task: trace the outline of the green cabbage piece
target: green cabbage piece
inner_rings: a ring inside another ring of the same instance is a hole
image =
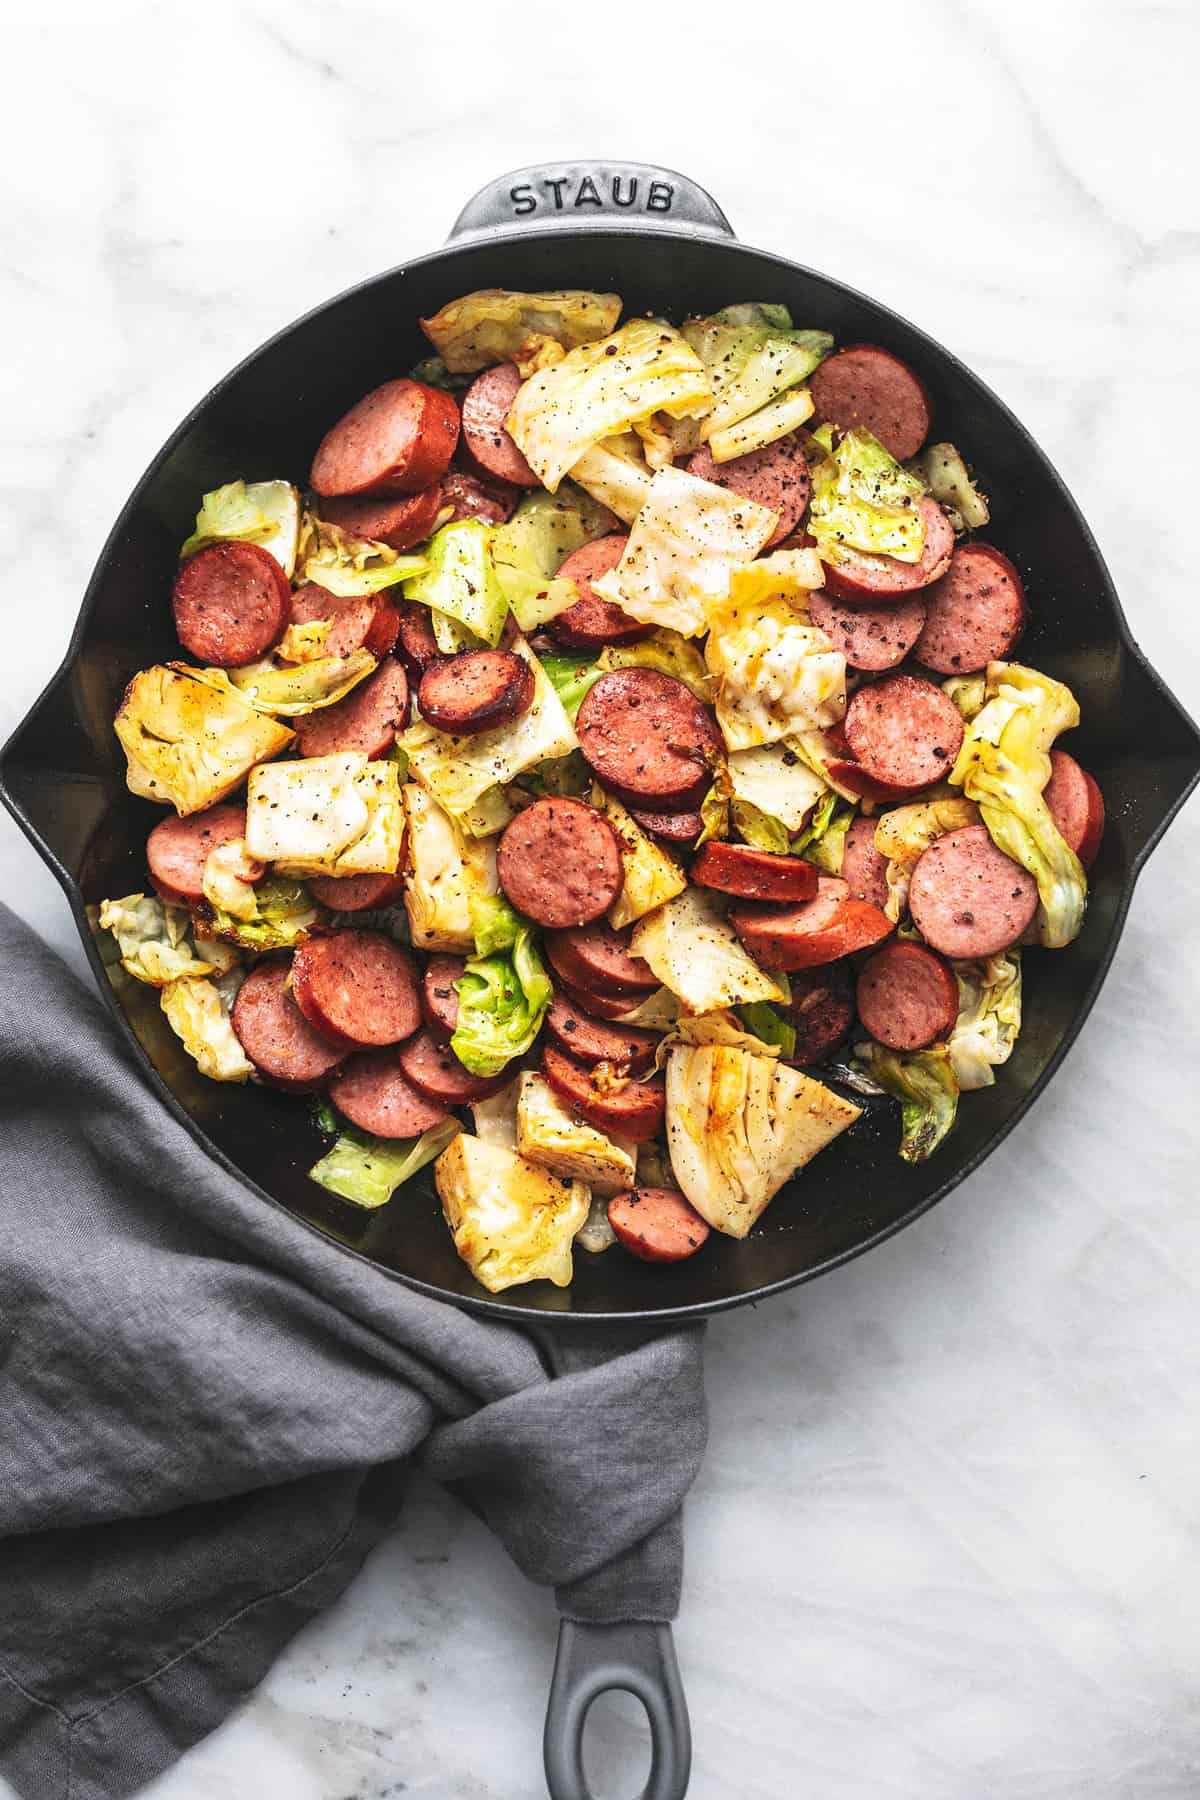
[[[767,326],[777,330],[792,330],[792,320],[790,312],[786,305],[771,303],[747,303],[735,303],[719,310],[714,316],[720,322],[735,326]]]
[[[980,529],[989,522],[990,514],[987,500],[972,481],[962,456],[951,442],[940,442],[928,446],[906,466],[918,477],[948,513],[957,532]]]
[[[440,1155],[462,1128],[457,1118],[449,1118],[415,1139],[382,1139],[351,1129],[342,1133],[327,1153],[309,1171],[310,1178],[347,1201],[371,1211],[388,1203],[397,1189]]]
[[[508,522],[492,528],[491,555],[497,577],[521,629],[527,633],[555,617],[579,598],[577,586],[568,578],[556,579],[557,570],[566,557],[611,529],[612,516],[572,482],[563,484],[556,495],[541,491],[525,496]]]
[[[579,751],[575,751],[566,756],[546,759],[535,769],[520,777],[516,785],[536,797],[552,796],[581,798],[586,797],[592,784],[590,769]],[[572,709],[567,706],[568,716],[572,716]]]
[[[644,443],[635,429],[612,435],[590,446],[572,467],[572,481],[594,501],[626,524],[632,523],[648,498],[652,479],[652,470],[644,455]],[[664,421],[662,436],[681,422],[672,420],[665,414],[650,415],[655,422]],[[636,421],[646,430],[647,421]]]
[[[779,326],[765,316],[768,309],[755,306],[756,319],[746,318],[750,306],[739,306],[710,317],[692,319],[683,324],[683,335],[705,365],[715,402],[702,427],[702,435],[711,441],[712,436],[750,417],[788,390],[802,384],[834,346],[830,333]]]
[[[451,392],[460,393],[471,384],[473,373],[468,371],[451,372],[443,358],[435,354],[419,360],[409,371],[409,378],[429,386],[441,388]]]
[[[796,1028],[771,1003],[763,1001],[742,1004],[735,1009],[747,1030],[762,1042],[777,1047],[785,1060],[794,1055],[796,1040]]]
[[[549,342],[570,349],[606,336],[615,328],[622,307],[619,295],[581,290],[565,290],[533,293],[495,288],[478,290],[450,302],[420,324],[450,373],[475,372],[504,361],[515,361],[528,373],[527,363],[538,363],[538,350]]]
[[[1039,892],[1038,931],[1043,947],[1062,948],[1079,935],[1086,907],[1087,879],[1081,864],[1059,832],[1042,794],[1050,774],[1049,750],[1058,734],[1079,724],[1080,712],[1073,694],[1063,683],[1017,663],[992,663],[987,671],[987,702],[969,725],[949,781],[979,805],[981,816],[996,846],[1027,870],[1036,880]]]
[[[970,723],[982,709],[987,697],[986,688],[986,675],[950,676],[942,684],[943,690],[953,702],[966,722]]]
[[[290,579],[294,571],[300,527],[299,495],[292,484],[279,480],[247,484],[240,478],[204,495],[193,533],[179,550],[183,560],[211,541],[234,540],[254,543],[274,556]]]
[[[427,567],[425,553],[401,554],[374,540],[357,538],[311,512],[306,512],[303,518],[297,555],[297,583],[313,582],[340,598],[368,596],[410,579]]]
[[[452,521],[434,534],[426,546],[426,569],[405,583],[406,598],[445,614],[493,648],[499,643],[508,611],[508,601],[493,564],[490,549],[490,528],[478,519]]]
[[[702,829],[693,847],[699,849],[713,839],[728,839],[730,824],[730,791],[727,777],[724,771],[720,770],[704,796],[699,809],[702,822]]]
[[[757,849],[777,854],[787,854],[790,849],[789,833],[780,821],[751,802],[735,795],[731,803],[731,820],[733,828],[745,843]]]
[[[921,482],[901,466],[868,430],[845,431],[836,441],[832,426],[822,426],[810,441],[826,453],[813,459],[809,526],[824,560],[836,563],[843,548],[876,554],[886,554],[905,562],[918,563],[924,550],[925,529],[918,503],[925,491]]]
[[[482,957],[515,948],[518,938],[529,922],[502,896],[472,896],[469,902],[469,913],[476,955]]]
[[[498,1074],[514,1059],[531,1049],[553,996],[552,985],[535,946],[533,930],[504,902],[472,903],[472,921],[477,943],[506,945],[467,959],[463,976],[456,982],[459,998],[457,1022],[450,1047],[470,1073],[489,1078]]]
[[[604,668],[584,653],[548,652],[539,658],[547,677],[557,694],[572,725],[575,723],[580,706],[588,691],[605,672]]]
[[[855,1046],[855,1057],[877,1085],[902,1103],[902,1132],[898,1155],[911,1165],[923,1162],[938,1148],[955,1123],[960,1089],[947,1046],[940,1045],[918,1053],[897,1053],[872,1041]]]
[[[343,656],[324,657],[295,665],[279,666],[268,656],[255,663],[229,670],[227,679],[256,712],[283,717],[300,716],[337,703],[377,668],[376,658],[361,646]],[[223,671],[206,671],[206,679],[223,675]]]
[[[745,419],[710,434],[708,441],[713,460],[718,464],[746,455],[771,444],[793,432],[806,422],[814,411],[814,403],[808,387],[796,387],[783,392]]]
[[[203,977],[213,973],[215,965],[194,942],[192,919],[187,908],[162,902],[157,896],[137,893],[117,899],[101,901],[98,916],[99,927],[111,934],[119,949],[119,961],[126,972],[145,984],[160,987],[182,978]]]
[[[857,804],[846,804],[836,792],[829,791],[819,800],[807,825],[791,839],[792,852],[800,855],[829,875],[840,875],[844,852],[846,834],[858,811]]]
[[[234,917],[220,908],[214,909],[211,930],[218,937],[251,950],[263,952],[290,948],[307,935],[320,916],[307,887],[302,883],[269,876],[254,888],[257,915],[253,920],[245,921]]]
[[[993,1068],[1007,1062],[1019,1035],[1022,1021],[1022,977],[1020,949],[1012,949],[981,961],[959,962],[954,965],[959,991],[959,1014],[947,1047],[960,1090],[966,1091],[994,1085]]]

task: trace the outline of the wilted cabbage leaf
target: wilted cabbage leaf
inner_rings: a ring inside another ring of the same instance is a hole
[[[583,700],[590,689],[606,670],[597,661],[585,652],[543,652],[539,659],[546,676],[558,697],[572,726],[576,723],[578,712]]]
[[[282,667],[268,657],[254,663],[230,670],[204,670],[204,677],[218,687],[230,683],[256,712],[283,717],[300,716],[337,703],[377,668],[376,658],[361,646],[344,656],[324,657]]]
[[[293,739],[292,730],[258,714],[230,684],[213,685],[209,672],[178,665],[156,666],[137,674],[128,686],[113,725],[127,757],[127,784],[133,793],[156,802],[173,804],[181,816],[205,809],[226,796],[243,781],[251,767],[279,754]]]
[[[734,797],[734,817],[737,822],[740,807],[748,806],[777,823],[782,831],[783,849],[787,850],[790,835],[801,830],[817,805],[828,791],[825,784],[785,740],[733,752],[728,756],[728,769]],[[774,840],[757,846],[767,850],[779,847]]]
[[[544,357],[547,344],[565,351],[607,336],[615,328],[622,305],[619,295],[579,290],[566,290],[531,293],[500,289],[482,289],[448,303],[430,318],[421,320],[421,326],[451,372],[476,372],[503,361],[515,362],[524,376],[553,359]]]
[[[669,853],[644,831],[620,803],[599,786],[592,789],[593,802],[599,806],[618,839],[624,875],[623,888],[608,912],[609,923],[617,930],[635,922],[684,891],[688,883],[679,865]]]
[[[709,375],[715,402],[702,427],[702,436],[708,439],[758,412],[782,394],[804,382],[833,347],[833,337],[824,332],[782,328],[760,315],[756,320],[746,319],[741,308],[727,310],[713,317],[688,320],[683,327],[684,335],[699,355]]]
[[[309,1171],[310,1178],[332,1192],[362,1208],[373,1210],[389,1202],[397,1189],[441,1154],[462,1129],[458,1119],[451,1117],[414,1139],[382,1139],[354,1129],[341,1133],[327,1153]]]
[[[144,984],[160,987],[182,978],[207,976],[215,971],[214,961],[198,954],[193,940],[190,915],[187,908],[166,904],[156,896],[137,893],[118,899],[101,901],[98,917],[101,928],[112,933],[119,948],[122,968]]]
[[[779,742],[796,734],[833,725],[843,717],[846,704],[845,659],[822,630],[811,623],[806,608],[806,591],[798,586],[791,558],[779,557],[745,571],[733,570],[727,599],[709,609],[711,629],[705,648],[706,663],[717,683],[715,711],[729,751],[735,752]],[[768,569],[777,560],[782,565],[776,574]]]
[[[207,855],[202,877],[203,896],[216,909],[222,910],[236,919],[249,919],[255,916],[257,906],[254,884],[263,874],[262,865],[249,856],[243,839],[237,838],[216,845]]]
[[[679,680],[703,703],[711,705],[715,684],[708,671],[703,654],[696,644],[673,629],[660,627],[648,638],[637,642],[605,646],[599,655],[597,665],[600,673],[627,667],[644,667],[658,670]]]
[[[511,1151],[516,1151],[516,1114],[520,1075],[517,1075],[498,1093],[484,1100],[472,1102],[470,1106],[476,1136],[484,1142],[500,1146]]]
[[[202,1074],[215,1081],[240,1082],[248,1080],[254,1072],[230,1023],[232,1005],[242,978],[242,973],[239,969],[216,980],[193,976],[174,979],[163,986],[160,996],[161,1008],[169,1023]]]
[[[406,598],[449,616],[484,643],[495,647],[501,639],[509,605],[492,560],[490,546],[491,529],[479,519],[454,520],[437,531],[426,546],[426,569],[405,583]]]
[[[405,903],[415,947],[426,950],[468,953],[475,951],[472,902],[498,893],[494,839],[468,838],[428,793],[414,782],[402,789],[408,824],[409,868],[405,878]]]
[[[966,1092],[994,1084],[993,1067],[1006,1063],[1015,1045],[1022,1024],[1022,978],[1020,949],[1013,949],[980,961],[960,962],[953,964],[959,988],[959,1016],[947,1045],[959,1089]]]
[[[396,872],[403,844],[404,817],[396,764],[389,760],[370,761],[360,752],[341,753],[262,766],[253,770],[248,781],[246,847],[258,861],[275,863],[277,874],[303,879],[315,875],[339,875]]]
[[[843,548],[888,555],[906,562],[918,563],[924,550],[925,527],[918,503],[924,492],[921,482],[899,464],[868,430],[853,429],[836,438],[832,428],[825,425],[812,436],[811,443],[826,454],[811,457],[812,487],[808,524],[823,558],[836,565]]]
[[[619,1241],[608,1217],[608,1198],[600,1193],[595,1193],[592,1198],[587,1218],[576,1234],[575,1243],[578,1248],[590,1254],[599,1254],[613,1247]]]
[[[769,403],[737,423],[710,433],[708,443],[714,462],[720,464],[751,453],[778,441],[796,430],[807,421],[815,407],[809,388],[799,387],[784,391]]]
[[[632,1187],[636,1178],[637,1146],[605,1134],[567,1109],[542,1076],[528,1070],[518,1077],[517,1128],[517,1150],[521,1155],[558,1176],[583,1182],[595,1193],[610,1195]]]
[[[1080,712],[1074,696],[1064,684],[1018,663],[990,663],[987,674],[987,702],[968,727],[950,779],[978,808],[996,846],[1027,870],[1036,879],[1039,893],[1038,931],[1042,946],[1059,949],[1074,940],[1081,928],[1087,899],[1087,878],[1078,859],[1059,832],[1042,795],[1050,774],[1049,750],[1058,734],[1079,724]]]
[[[253,543],[275,557],[290,580],[294,572],[300,528],[300,504],[297,489],[286,481],[270,481],[248,484],[239,479],[204,495],[193,533],[181,547],[180,558],[187,558],[210,541],[235,540]]]
[[[269,877],[253,888],[254,912],[247,918],[238,917],[215,904],[211,930],[222,939],[253,951],[266,952],[291,948],[307,936],[321,916],[306,887],[298,881]]]
[[[612,516],[572,483],[563,485],[555,496],[541,491],[524,496],[510,520],[492,529],[490,543],[492,564],[509,605],[522,631],[532,631],[577,601],[578,589],[570,578],[557,579],[557,571],[567,556],[613,528]]]
[[[457,1022],[450,1043],[455,1056],[471,1073],[488,1079],[497,1075],[515,1058],[524,1055],[532,1046],[553,997],[552,985],[536,948],[532,927],[520,919],[508,945],[509,933],[485,932],[481,942],[497,946],[488,954],[479,953],[467,959],[463,976],[457,981],[458,1001]],[[473,908],[478,944],[481,937]]]
[[[775,1193],[792,1175],[860,1116],[861,1109],[777,1058],[723,1043],[672,1047],[667,1058],[666,1089],[667,1142],[676,1179],[690,1203],[713,1228],[735,1237],[745,1237]]]
[[[306,512],[303,517],[297,561],[300,571],[298,581],[315,583],[338,597],[348,598],[372,595],[414,577],[428,567],[425,554],[400,553],[377,541],[357,538],[314,514]]]
[[[972,482],[963,458],[952,443],[940,442],[928,446],[909,462],[908,467],[948,513],[957,532],[980,529],[989,522],[990,514],[986,498]]]
[[[987,700],[987,684],[986,675],[950,676],[942,684],[943,690],[956,706],[965,721],[972,722]]]
[[[844,802],[838,795],[831,794],[819,806],[809,824],[793,841],[792,849],[827,875],[840,876],[843,864],[846,838],[850,826],[858,815],[858,806]]]
[[[572,482],[582,489],[596,502],[627,524],[632,523],[649,497],[653,473],[644,456],[642,443],[637,433],[631,431],[608,437],[591,446],[571,468]]]
[[[888,891],[886,915],[894,923],[898,923],[906,908],[911,877],[920,856],[939,836],[979,823],[979,808],[961,797],[923,801],[891,809],[880,816],[875,829],[875,848],[889,861],[886,876]]]
[[[770,1002],[761,1001],[742,1005],[737,1010],[743,1025],[751,1036],[787,1060],[795,1053],[796,1027]]]
[[[572,1240],[587,1216],[591,1197],[585,1184],[562,1179],[504,1147],[461,1132],[438,1159],[435,1168],[436,1186],[457,1252],[481,1284],[494,1293],[518,1284],[545,1278],[561,1288],[569,1285],[573,1275]]]
[[[661,410],[671,416],[705,414],[712,398],[703,364],[676,330],[660,321],[634,319],[601,341],[578,346],[552,367],[543,369],[520,387],[507,419],[507,428],[543,484],[553,492],[591,446],[631,428],[634,422]],[[586,487],[590,484],[578,474],[574,477]]]
[[[759,967],[746,952],[712,890],[692,886],[642,919],[634,926],[631,948],[648,963],[656,978],[674,993],[691,1013],[704,1013],[754,1000],[787,1000],[788,990]]]
[[[855,1056],[875,1083],[902,1104],[902,1132],[898,1155],[911,1165],[925,1161],[941,1143],[954,1125],[957,1110],[959,1087],[946,1045],[938,1045],[926,1051],[901,1054],[872,1041],[855,1046]]]

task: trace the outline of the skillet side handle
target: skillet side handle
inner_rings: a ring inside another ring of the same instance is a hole
[[[583,1738],[588,1709],[601,1693],[615,1689],[626,1690],[642,1701],[649,1718],[652,1750],[650,1776],[638,1800],[683,1800],[689,1785],[691,1761],[690,1723],[669,1624],[641,1622],[594,1624],[565,1619],[561,1622],[554,1674],[549,1697],[544,1736],[544,1764],[550,1800],[594,1800],[583,1767]]]
[[[706,189],[676,171],[651,164],[593,160],[535,165],[512,171],[486,184],[467,202],[452,227],[448,240],[557,225],[575,230],[591,222],[666,227],[693,235],[735,236],[724,213]]]

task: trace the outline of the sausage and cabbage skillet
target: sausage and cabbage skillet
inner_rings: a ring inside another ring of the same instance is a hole
[[[1095,780],[1054,740],[1080,721],[1068,687],[1015,659],[1027,612],[1018,570],[986,537],[988,503],[955,445],[931,441],[931,403],[918,373],[885,349],[795,325],[784,306],[743,302],[682,324],[622,316],[617,294],[482,290],[421,321],[434,354],[361,398],[320,441],[303,495],[287,480],[229,483],[204,495],[174,583],[174,627],[185,657],[136,674],[114,721],[133,792],[168,809],[147,838],[145,891],[102,902],[98,917],[126,974],[159,989],[163,1014],[202,1073],[219,1082],[259,1081],[306,1096],[330,1142],[310,1177],[349,1205],[376,1209],[429,1162],[458,1254],[490,1292],[533,1280],[570,1283],[575,1251],[675,1262],[701,1251],[711,1229],[744,1238],[785,1181],[860,1117],[865,1094],[900,1101],[900,1157],[925,1160],[952,1129],[961,1092],[991,1084],[1021,1031],[1023,944],[1063,950],[1079,934],[1105,810]]]

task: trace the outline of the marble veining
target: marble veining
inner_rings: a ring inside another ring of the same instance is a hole
[[[196,397],[261,339],[334,291],[439,242],[465,197],[495,172],[544,157],[646,154],[710,186],[743,238],[836,273],[922,323],[985,376],[1043,442],[1092,521],[1143,647],[1194,712],[1200,709],[1189,432],[1200,407],[1200,280],[1194,86],[1200,17],[1188,0],[940,0],[907,9],[865,0],[849,15],[760,3],[748,17],[641,9],[636,20],[549,6],[412,9],[369,0],[296,8],[265,0],[190,8],[116,0],[22,11],[6,27],[0,470],[8,629],[0,727],[10,730],[61,657],[91,564],[133,480]],[[952,1201],[869,1257],[805,1290],[712,1324],[712,1449],[689,1510],[688,1594],[677,1634],[695,1725],[698,1800],[1190,1800],[1197,1787],[1200,1634],[1195,1029],[1200,1000],[1200,809],[1192,806],[1148,866],[1104,995],[1047,1098]],[[553,1612],[458,1505],[418,1482],[404,1522],[335,1609],[297,1640],[244,1711],[150,1789],[153,1800],[391,1800],[397,1795],[537,1800],[541,1717],[555,1638]],[[1,825],[0,892],[79,966],[72,924],[56,886],[12,826]],[[643,1753],[634,1709],[614,1699],[598,1707],[589,1739],[597,1795],[614,1800],[637,1789]]]

